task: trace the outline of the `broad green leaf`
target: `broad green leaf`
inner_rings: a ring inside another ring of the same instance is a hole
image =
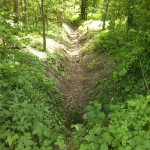
[[[18,116],[13,116],[12,121],[15,121],[19,120]]]
[[[7,137],[7,141],[9,145],[11,145],[13,141],[13,139],[10,135]]]
[[[96,116],[93,110],[91,113],[90,111],[87,115],[88,118],[90,119],[94,119]]]
[[[132,147],[130,146],[126,146],[125,150],[132,150]]]
[[[111,144],[111,143],[113,139],[113,138],[108,132],[104,132],[102,135],[102,139],[109,144]]]
[[[102,119],[106,118],[105,117],[105,113],[101,112],[102,113],[98,113],[98,117]]]
[[[118,145],[119,141],[116,139],[115,138],[112,142],[112,147],[116,147]]]
[[[150,96],[149,94],[146,98],[147,101],[150,102]]]
[[[93,143],[96,139],[97,138],[93,135],[88,135],[85,137],[85,141],[86,140],[89,142],[93,141]]]
[[[8,135],[7,140],[8,144],[10,145],[14,142],[19,138],[18,134],[16,134],[12,135],[13,136]]]
[[[127,150],[123,147],[119,147],[118,150]]]
[[[55,142],[55,145],[58,145],[60,149],[64,150],[66,148],[66,144],[62,135],[60,135],[59,137],[58,135],[57,142]]]
[[[88,145],[82,144],[81,143],[79,150],[88,150]]]
[[[108,146],[106,142],[104,142],[101,146],[100,150],[108,150]]]
[[[75,128],[78,132],[79,130],[79,129],[78,125],[74,125]]]
[[[94,108],[90,105],[87,105],[86,108],[87,111],[92,111],[93,109]]]
[[[136,104],[136,102],[132,100],[127,101],[128,105],[131,106],[135,106]]]
[[[136,136],[135,135],[134,140],[137,146],[138,145],[139,145],[143,143],[144,141],[144,139],[140,136]]]
[[[10,150],[6,148],[4,143],[0,142],[0,150]]]
[[[128,142],[130,146],[134,147],[136,145],[133,139],[131,139],[126,142]]]
[[[34,144],[32,140],[31,141],[32,138],[30,134],[31,133],[26,133],[21,137],[20,137],[18,141],[20,142],[18,143],[21,143],[25,145],[26,146],[30,146]]]
[[[125,92],[129,92],[131,90],[132,86],[127,85],[126,87],[125,85]]]
[[[96,124],[90,131],[89,133],[96,134],[100,134],[101,132],[101,126],[98,124]]]
[[[150,149],[150,140],[144,140],[143,144],[145,148]]]
[[[44,140],[44,146],[48,146],[50,144],[49,140]]]
[[[147,150],[143,145],[139,145],[135,147],[135,150]]]

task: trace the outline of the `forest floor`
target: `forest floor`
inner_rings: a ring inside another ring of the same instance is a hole
[[[110,66],[107,56],[103,54],[101,55],[95,53],[91,51],[83,51],[83,47],[87,47],[91,44],[90,41],[92,39],[86,39],[82,44],[79,40],[80,33],[79,30],[72,30],[71,34],[70,35],[69,34],[71,43],[70,44],[66,49],[67,54],[69,59],[69,64],[65,72],[64,78],[62,79],[64,84],[59,83],[58,86],[61,92],[64,93],[65,97],[64,109],[66,110],[70,110],[83,111],[85,106],[89,101],[89,97],[88,96],[91,91],[98,81],[103,78],[107,78],[108,74],[107,70],[109,70],[109,66]],[[93,97],[93,101],[94,99],[96,97]]]
[[[97,99],[97,95],[94,89],[96,89],[97,83],[100,83],[110,76],[110,71],[112,66],[112,62],[110,58],[107,54],[98,54],[90,49],[93,44],[93,40],[100,32],[99,23],[92,22],[94,25],[94,30],[93,30],[93,25],[89,25],[88,27],[85,27],[81,30],[80,28],[76,29],[71,29],[66,25],[64,25],[64,32],[66,36],[60,35],[64,38],[68,39],[69,44],[63,43],[61,44],[57,41],[53,39],[47,38],[47,52],[40,51],[32,46],[34,42],[36,44],[42,41],[42,38],[36,37],[31,36],[31,45],[28,46],[26,50],[46,62],[46,71],[48,76],[54,78],[59,89],[61,93],[63,93],[65,101],[63,107],[66,112],[69,116],[73,115],[74,118],[73,112],[78,112],[84,115],[84,110],[85,106],[89,101]],[[52,58],[48,56],[55,53],[59,54],[61,57],[58,59],[58,57]],[[57,70],[57,66],[65,68],[63,72]],[[101,91],[97,91],[98,95]],[[58,60],[61,58],[60,62]]]

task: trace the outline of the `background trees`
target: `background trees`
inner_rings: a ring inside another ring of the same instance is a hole
[[[14,0],[14,23],[18,23],[19,19],[19,1],[18,0]]]
[[[82,0],[81,3],[81,19],[87,19],[87,13],[88,5],[88,1],[86,0]]]
[[[46,16],[45,12],[44,3],[46,1],[42,0],[41,1],[41,13],[42,21],[43,35],[43,49],[45,52],[46,48]]]

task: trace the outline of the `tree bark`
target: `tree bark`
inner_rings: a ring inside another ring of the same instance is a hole
[[[82,0],[81,5],[81,19],[85,20],[86,18],[87,20],[87,13],[86,9],[87,9],[88,0]]]
[[[24,23],[27,24],[28,24],[27,13],[27,2],[28,1],[24,0],[24,11],[25,15],[24,18]]]
[[[98,0],[93,0],[93,7],[97,7]]]
[[[18,23],[19,21],[19,0],[14,0],[14,23]]]
[[[133,4],[134,6],[133,2],[134,4],[133,0],[128,0],[128,2],[127,6],[128,4],[127,8],[128,12],[127,13],[127,31],[131,28],[133,27]]]
[[[43,49],[45,52],[46,48],[46,24],[45,17],[44,4],[44,0],[41,0],[41,9],[42,17],[42,21],[43,35]]]
[[[106,26],[106,20],[108,12],[109,4],[109,0],[104,0],[103,3],[104,10],[103,17],[103,21],[102,30],[105,30]]]

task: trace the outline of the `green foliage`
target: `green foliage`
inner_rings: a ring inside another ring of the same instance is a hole
[[[15,25],[10,21],[8,21],[1,17],[0,31],[2,32],[0,39],[0,90],[0,127],[0,149],[10,149],[21,150],[25,149],[46,150],[50,150],[58,141],[58,147],[63,148],[65,147],[65,143],[62,141],[61,143],[61,136],[66,134],[65,120],[64,113],[62,109],[63,98],[61,94],[58,90],[53,79],[46,77],[45,63],[24,50],[22,47],[25,44],[29,44],[29,39],[19,25]],[[59,56],[54,56],[53,61],[59,58],[58,62],[56,64],[62,65]],[[60,69],[59,66],[55,67]]]
[[[94,150],[99,149],[103,150],[114,149],[130,149],[128,150],[135,149],[145,149],[145,150],[150,148],[150,131],[149,124],[150,126],[149,117],[150,111],[149,107],[150,103],[150,96],[144,97],[140,95],[135,98],[136,99],[127,100],[127,102],[123,103],[114,104],[109,107],[111,111],[108,116],[104,115],[103,114],[101,106],[97,101],[92,102],[91,104],[87,106],[87,113],[88,121],[86,126],[78,125],[74,126],[75,128],[74,135],[72,139],[73,146],[74,145],[78,145],[78,149],[85,150],[91,149]],[[103,121],[103,125],[102,123],[101,121]]]
[[[65,61],[64,63],[64,58],[58,53],[55,52],[55,53],[50,54],[49,57],[49,65],[50,65],[61,74],[63,75],[63,74],[65,70],[67,65]]]
[[[98,20],[102,18],[102,16],[101,12],[97,11],[97,12],[92,13],[94,12],[88,13],[88,14],[87,18],[90,19]]]
[[[60,25],[56,23],[50,23],[49,25],[49,29],[47,33],[47,37],[53,39],[58,42],[64,44],[68,44],[69,42],[69,37],[68,39],[67,34],[64,28]]]
[[[108,17],[105,19],[110,21],[107,30],[101,32],[99,36],[95,41],[95,46],[94,51],[101,53],[109,53],[111,58],[112,56],[115,64],[112,64],[113,69],[112,74],[113,75],[102,81],[100,79],[96,86],[96,88],[91,91],[91,97],[95,97],[96,100],[86,107],[87,112],[86,114],[87,118],[87,122],[84,126],[80,124],[74,126],[75,130],[73,134],[72,141],[72,149],[91,150],[100,150],[114,149],[123,150],[127,149],[132,150],[144,149],[142,150],[150,149],[150,138],[149,117],[150,111],[149,107],[150,103],[150,97],[146,96],[149,91],[150,83],[149,78],[150,74],[149,47],[149,23],[145,19],[149,16],[147,6],[146,6],[148,1],[146,0],[141,4],[140,0],[134,1],[130,7],[129,1],[122,1],[114,0],[109,2],[109,8]],[[141,13],[139,12],[144,10],[145,13]],[[90,62],[88,66],[93,66]],[[130,15],[133,15],[133,18],[130,18]]]
[[[65,148],[66,150],[66,145],[64,139],[62,135],[58,136],[58,138],[56,142],[55,141],[55,145],[58,145],[60,149],[64,150]]]
[[[43,51],[43,46],[41,42],[36,42],[32,43],[31,47],[32,47],[39,51]]]
[[[92,91],[97,101],[92,102],[86,106],[86,116],[87,120],[81,125],[76,123],[82,123],[82,119],[83,112],[72,111],[68,112],[71,121],[68,123],[62,108],[63,99],[55,84],[54,80],[46,77],[45,67],[45,63],[23,50],[23,46],[30,43],[30,38],[24,37],[30,32],[37,35],[37,33],[41,34],[42,29],[41,20],[41,5],[39,1],[19,1],[19,20],[18,24],[14,24],[12,20],[16,14],[13,14],[13,2],[5,1],[1,0],[0,17],[0,97],[0,149],[9,150],[31,150],[29,149],[41,150],[60,149],[101,150],[107,150],[111,149],[118,150],[146,150],[150,149],[150,108],[150,96],[146,96],[149,91],[150,83],[149,79],[150,73],[150,53],[149,49],[150,45],[149,14],[149,0],[121,1],[115,0],[109,1],[109,9],[105,19],[110,23],[106,31],[101,31],[99,36],[95,42],[95,51],[100,52],[109,53],[112,58],[113,56],[115,63],[111,66],[116,68],[108,79],[102,81],[100,80]],[[77,26],[82,23],[80,16],[80,1],[57,1],[44,0],[45,21],[47,32],[47,36],[61,43],[69,44],[69,41],[65,29],[61,26],[64,20],[75,26]],[[92,0],[88,0],[88,18],[93,18],[98,19],[104,17],[105,13],[102,6],[102,1]],[[63,73],[66,65],[62,57],[57,52],[49,57],[48,63],[59,72]],[[79,40],[83,42],[94,37],[96,32],[88,30],[88,25],[84,24],[88,31]],[[91,70],[100,65],[98,61],[92,61],[86,66]],[[38,50],[42,50],[41,43],[35,42],[32,46]],[[67,130],[65,125],[71,126],[71,133],[67,134],[71,138],[67,139],[66,137]]]
[[[0,119],[0,149],[14,149],[18,150],[27,149],[52,149],[52,146],[60,135],[65,133],[65,122],[63,117],[62,103],[62,97],[56,87],[55,83],[53,79],[48,79],[45,74],[44,67],[44,62],[42,62],[35,57],[31,56],[31,54],[27,53],[22,50],[12,49],[6,49],[3,47],[2,51],[4,55],[1,60],[0,69],[0,87],[1,91],[0,96],[0,112],[1,110]]]
[[[110,2],[109,7],[108,17],[109,21],[109,25],[107,30],[101,32],[99,36],[95,41],[95,46],[94,50],[98,52],[109,53],[111,57],[113,57],[115,64],[116,68],[113,72],[112,77],[104,81],[98,81],[97,88],[94,92],[97,92],[97,99],[102,100],[105,104],[110,103],[110,99],[114,98],[116,102],[117,101],[124,101],[124,100],[135,96],[135,94],[139,94],[146,95],[149,91],[150,83],[149,79],[150,73],[150,64],[149,57],[150,53],[149,48],[149,35],[150,31],[148,27],[150,23],[145,20],[149,16],[148,12],[147,15],[148,9],[146,5],[147,4],[147,0],[144,3],[139,0],[134,1],[130,8],[130,3],[127,1],[119,1],[115,0]],[[144,9],[144,13],[140,13],[140,9],[143,12]],[[101,93],[97,91],[101,89]],[[130,18],[131,15],[134,18]]]

